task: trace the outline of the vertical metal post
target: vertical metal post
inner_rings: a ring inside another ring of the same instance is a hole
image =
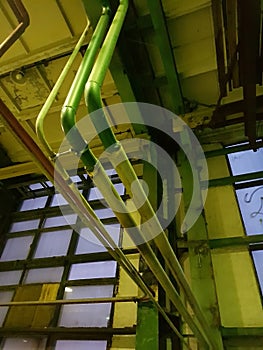
[[[158,331],[158,311],[154,306],[152,302],[139,302],[138,305],[137,321],[136,340],[136,350],[159,350]]]
[[[205,244],[198,247],[189,246],[189,256],[191,281],[191,285],[193,292],[196,297],[210,328],[208,331],[218,348],[223,350],[223,346],[221,334],[219,330],[220,321],[217,297],[210,249],[208,244]],[[193,178],[191,169],[189,164],[182,151],[179,156],[180,162],[180,166],[179,170],[181,175],[183,188],[183,201],[185,208],[185,212],[187,211],[193,192],[192,180]],[[188,230],[187,234],[188,242],[195,240],[201,240],[203,242],[208,240],[208,233],[206,227],[204,216],[200,216],[194,225]],[[196,207],[202,205],[202,200],[200,194],[200,201],[196,203]],[[189,144],[184,147],[191,147],[191,145]],[[186,140],[188,135],[184,135]]]

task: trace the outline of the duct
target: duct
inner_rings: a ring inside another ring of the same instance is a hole
[[[10,35],[1,43],[0,48],[0,58],[3,55],[22,34],[29,25],[30,22],[28,14],[23,4],[20,0],[8,0],[9,5],[13,11],[19,23],[18,25]]]
[[[199,325],[192,318],[182,302],[180,297],[174,287],[152,250],[148,242],[138,247],[147,263],[163,287],[169,297],[195,333],[205,348],[209,334],[203,335],[209,327],[187,283],[180,265],[167,240],[163,232],[161,239],[156,239],[156,244],[160,249],[172,272],[179,282],[189,299],[190,303],[194,310],[201,325],[201,330]],[[62,110],[62,125],[65,133],[71,130],[70,134],[68,138],[74,151],[80,154],[81,159],[87,168],[88,173],[93,179],[94,183],[100,190],[110,206],[115,208],[114,212],[120,222],[125,228],[131,227],[137,232],[133,238],[142,237],[142,234],[135,223],[118,194],[115,190],[104,170],[92,153],[85,141],[81,136],[75,125],[75,113],[69,113],[69,106],[66,102]],[[128,5],[128,1],[120,1],[120,4],[99,54],[87,83],[85,97],[90,112],[100,109],[102,105],[100,93],[100,88],[103,82],[124,20]],[[155,223],[161,227],[142,189],[135,173],[120,145],[116,141],[115,137],[108,124],[104,113],[100,113],[100,120],[93,120],[93,122],[106,149],[113,145],[115,150],[121,152],[125,159],[124,166],[120,169],[116,169],[121,179],[128,191],[133,180],[136,181],[140,190],[139,195],[147,204],[148,213],[140,212],[143,218],[155,217]],[[174,262],[178,262],[176,271],[173,266]],[[98,128],[107,129],[100,133]],[[71,100],[70,93],[67,98],[67,102]],[[213,341],[210,336],[210,347]],[[124,174],[128,174],[128,179]],[[129,234],[133,237],[133,232]]]

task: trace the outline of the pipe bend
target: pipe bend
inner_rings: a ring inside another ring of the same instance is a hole
[[[102,102],[101,93],[101,88],[100,84],[96,81],[87,81],[85,88],[85,102],[87,106],[90,117],[103,144],[105,149],[112,146],[116,144],[116,139],[114,134],[108,121],[104,111]]]
[[[66,134],[75,126],[75,122],[76,110],[71,106],[66,106],[63,106],[61,112],[61,122],[62,128],[65,134]]]
[[[85,102],[88,109],[88,112],[91,113],[103,107],[101,97],[101,85],[96,81],[87,81],[86,85],[85,86],[85,90],[84,94],[85,98]]]

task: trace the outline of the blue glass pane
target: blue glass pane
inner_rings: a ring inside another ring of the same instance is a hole
[[[229,154],[228,157],[230,162],[232,173],[233,175],[237,175],[249,173],[254,172],[263,171],[263,148],[261,148],[256,152],[252,151],[254,150],[250,150]]]
[[[4,291],[0,292],[0,302],[7,302],[11,301],[12,297],[13,297],[14,291]],[[9,307],[5,306],[1,306],[3,307],[0,307],[0,327],[2,326]]]
[[[47,196],[43,196],[45,197],[41,197],[29,199],[24,200],[21,204],[19,211],[24,211],[38,209],[44,208],[47,201]]]
[[[253,234],[259,234],[263,233],[263,185],[254,187],[236,190],[239,205],[243,220],[246,232],[248,235]]]
[[[96,341],[78,340],[61,340],[57,341],[55,349],[58,350],[70,350],[74,349],[79,350],[106,350],[107,342],[105,341]]]
[[[46,232],[42,233],[34,256],[35,258],[39,258],[57,256],[66,255],[67,253],[68,248],[72,232],[72,230],[61,230],[63,231]]]
[[[116,261],[101,261],[99,262],[83,263],[77,264],[73,264],[71,268],[69,276],[69,280],[85,279],[104,278],[108,278],[115,277],[116,275],[116,269],[117,265]]]
[[[60,326],[73,327],[107,327],[110,317],[111,303],[102,303],[98,304],[83,304],[67,305],[63,306],[61,311]],[[106,285],[104,286],[71,286],[70,288],[66,288],[64,297],[67,299],[75,299],[98,298],[103,298],[112,297],[113,293],[114,285]]]
[[[37,229],[40,221],[39,219],[34,219],[36,220],[31,220],[15,222],[11,225],[9,232],[13,233],[14,232],[25,231],[35,229]]]
[[[8,239],[0,259],[2,261],[6,261],[19,260],[26,259],[27,256],[29,252],[30,246],[33,240],[33,236],[29,235],[31,236],[17,237]]]
[[[103,252],[107,250],[105,246],[103,246],[101,242],[97,239],[90,229],[86,228],[82,228],[80,231],[80,235],[76,250],[76,254],[83,254],[99,252]],[[119,246],[120,228],[120,224],[112,224],[110,225],[105,225],[105,227],[110,236],[113,240],[117,246]]]
[[[24,281],[25,284],[36,283],[44,283],[59,282],[61,279],[63,271],[63,267],[53,267],[51,268],[46,268],[34,269],[28,270],[26,275]]]
[[[263,292],[263,251],[253,251],[252,254],[254,261],[255,266],[257,273],[260,286],[262,294]]]

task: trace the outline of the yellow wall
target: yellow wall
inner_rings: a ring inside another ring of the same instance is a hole
[[[212,251],[212,258],[218,299],[222,325],[226,327],[250,327],[263,326],[263,312],[259,288],[255,274],[253,262],[247,248],[235,250],[216,249]],[[233,187],[231,186],[223,186],[219,187],[210,188],[205,206],[205,213],[207,222],[207,226],[210,239],[219,238],[241,236],[245,234],[243,228],[238,206]],[[227,165],[224,157],[217,157],[208,160],[208,164],[210,172],[210,177],[214,178],[218,177],[228,176]]]

